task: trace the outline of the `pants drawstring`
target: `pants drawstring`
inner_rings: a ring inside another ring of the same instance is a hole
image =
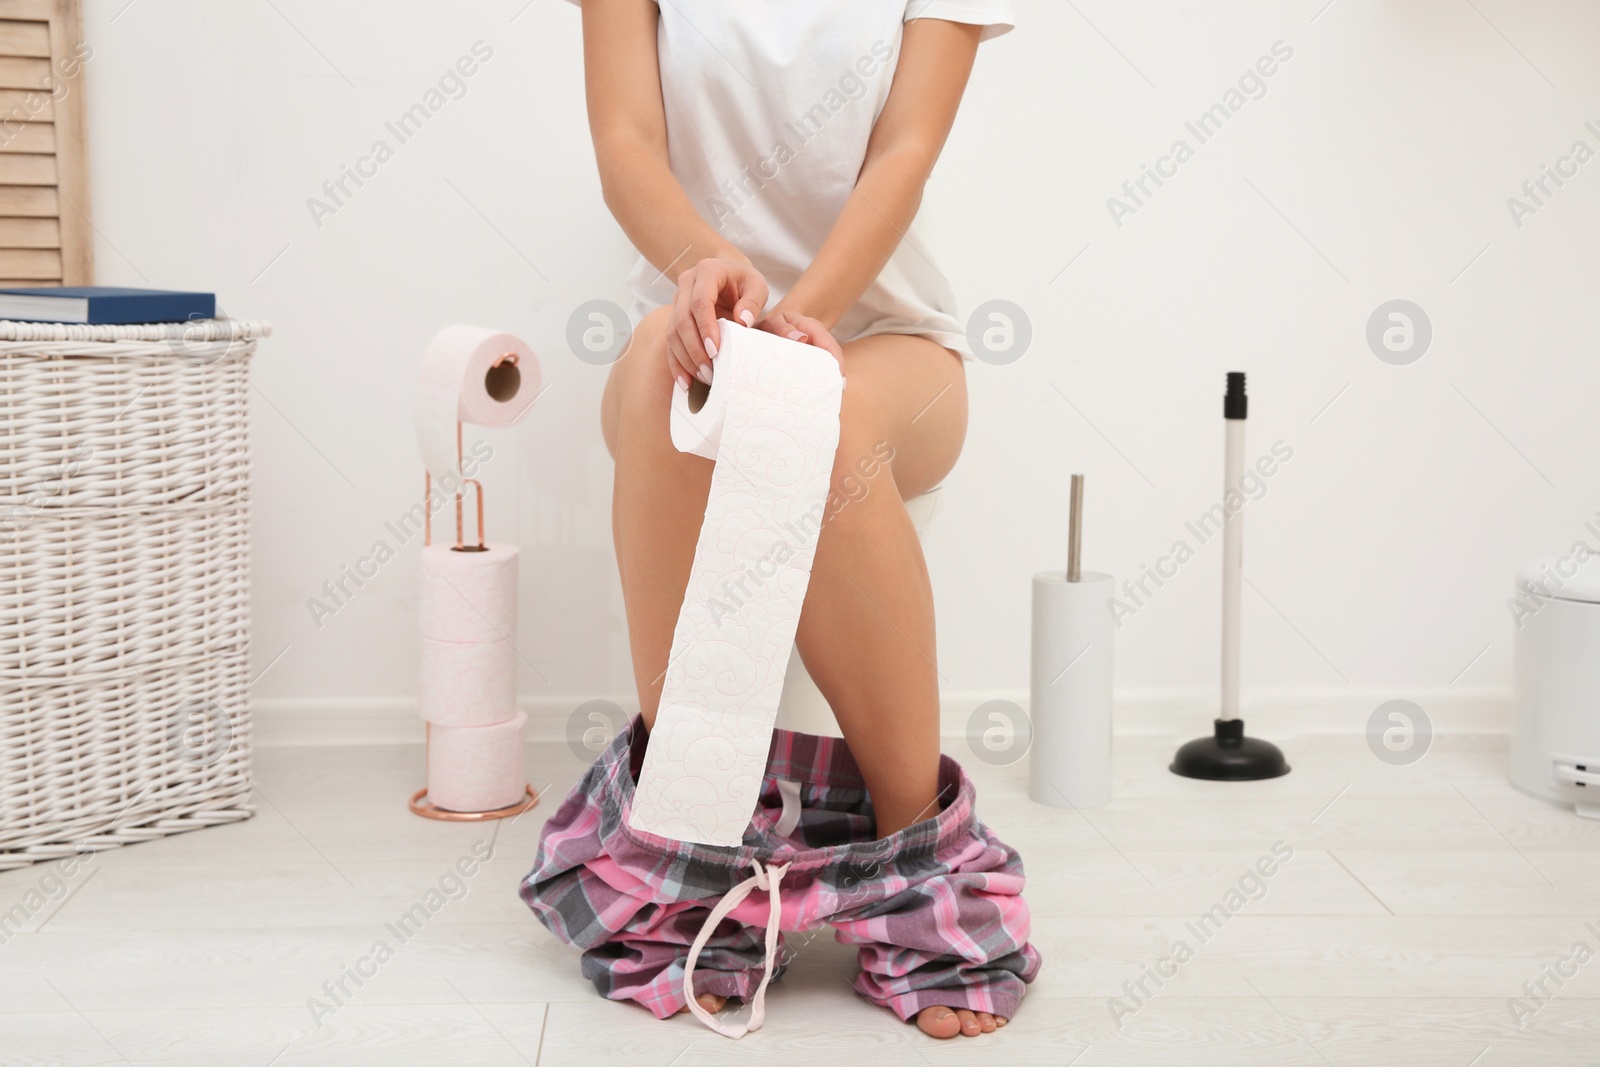
[[[764,997],[767,986],[775,971],[777,940],[780,931],[781,909],[780,883],[789,868],[787,864],[764,867],[759,859],[752,859],[755,875],[729,890],[712,910],[692,945],[686,961],[683,988],[691,1012],[708,1027],[726,1037],[737,1039],[761,1027],[764,1021]],[[757,888],[769,893],[769,914],[765,929],[765,969],[751,1002],[751,1017],[748,1024],[727,1025],[719,1022],[695,999],[693,976],[698,957],[710,937],[722,920]]]

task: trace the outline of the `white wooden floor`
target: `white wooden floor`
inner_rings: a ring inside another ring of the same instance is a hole
[[[1031,804],[1022,765],[994,770],[951,748],[978,780],[980,815],[1023,853],[1043,970],[1013,1024],[994,1036],[935,1042],[866,1003],[849,988],[854,955],[824,932],[798,949],[788,974],[770,990],[766,1028],[734,1043],[683,1017],[660,1022],[638,1007],[602,1001],[579,975],[577,957],[533,920],[513,891],[530,862],[540,825],[582,769],[564,746],[530,748],[532,784],[551,788],[544,803],[513,825],[499,825],[492,859],[410,940],[318,1025],[307,1003],[364,956],[395,921],[495,828],[424,821],[406,812],[405,797],[421,784],[421,747],[264,749],[257,754],[259,815],[249,821],[100,854],[71,879],[70,893],[0,947],[0,1063],[17,1064],[351,1065],[784,1064],[1230,1065],[1524,1065],[1600,1063],[1600,960],[1561,965],[1575,972],[1545,1005],[1526,997],[1524,983],[1540,980],[1581,942],[1600,953],[1600,824],[1517,794],[1506,782],[1503,737],[1441,737],[1420,764],[1398,769],[1378,761],[1359,737],[1284,739],[1294,772],[1271,783],[1213,785],[1168,774],[1169,740],[1119,739],[1115,802],[1083,814]],[[1204,944],[1187,928],[1281,839],[1294,855]],[[1137,1011],[1114,1022],[1109,1002],[1183,939],[1194,953]],[[40,867],[0,874],[0,912],[12,908],[50,872]],[[1511,998],[1538,1010],[1517,1027]]]

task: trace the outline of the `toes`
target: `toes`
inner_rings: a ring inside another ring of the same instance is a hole
[[[954,1009],[947,1007],[937,1006],[924,1009],[917,1016],[918,1025],[926,1033],[935,1038],[948,1038],[960,1034],[971,1037],[993,1032],[1007,1024],[1008,1019],[988,1012],[977,1012],[967,1009]]]
[[[923,1009],[917,1016],[918,1027],[925,1033],[934,1038],[943,1039],[954,1037],[961,1029],[960,1021],[956,1012],[947,1007],[935,1006]]]
[[[727,998],[718,994],[704,993],[697,995],[696,999],[700,1006],[710,1013],[715,1014],[721,1011],[726,1004]],[[686,1004],[678,1013],[688,1012],[690,1007]]]

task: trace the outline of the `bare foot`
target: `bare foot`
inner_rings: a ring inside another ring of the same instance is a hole
[[[945,1039],[961,1034],[970,1037],[992,1032],[1006,1025],[1008,1019],[983,1012],[975,1012],[965,1009],[952,1009],[948,1007],[936,1006],[923,1009],[917,1016],[917,1024],[923,1032],[934,1038]]]
[[[699,994],[696,998],[701,1007],[711,1014],[719,1013],[725,1005],[728,998],[720,995],[707,993]],[[686,1004],[683,1008],[679,1009],[679,1014],[690,1011]]]

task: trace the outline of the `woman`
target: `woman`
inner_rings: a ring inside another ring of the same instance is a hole
[[[1007,0],[837,0],[776,2],[685,0],[586,0],[583,24],[588,113],[606,203],[642,256],[630,278],[639,325],[604,389],[601,427],[616,462],[614,532],[643,722],[652,727],[712,472],[710,461],[675,451],[668,433],[670,390],[715,379],[720,318],[737,321],[824,349],[840,362],[845,381],[834,489],[850,499],[819,536],[796,643],[807,669],[832,707],[871,799],[877,837],[886,838],[940,812],[939,700],[932,595],[917,535],[903,502],[936,487],[956,462],[968,418],[963,359],[971,356],[946,281],[909,233],[927,179],[949,132],[981,39],[1011,28]],[[919,1027],[934,1037],[990,1033],[1008,1020],[956,995],[915,1012]],[[867,487],[840,485],[872,457],[892,456]],[[715,1013],[726,998],[702,993],[695,999]]]

